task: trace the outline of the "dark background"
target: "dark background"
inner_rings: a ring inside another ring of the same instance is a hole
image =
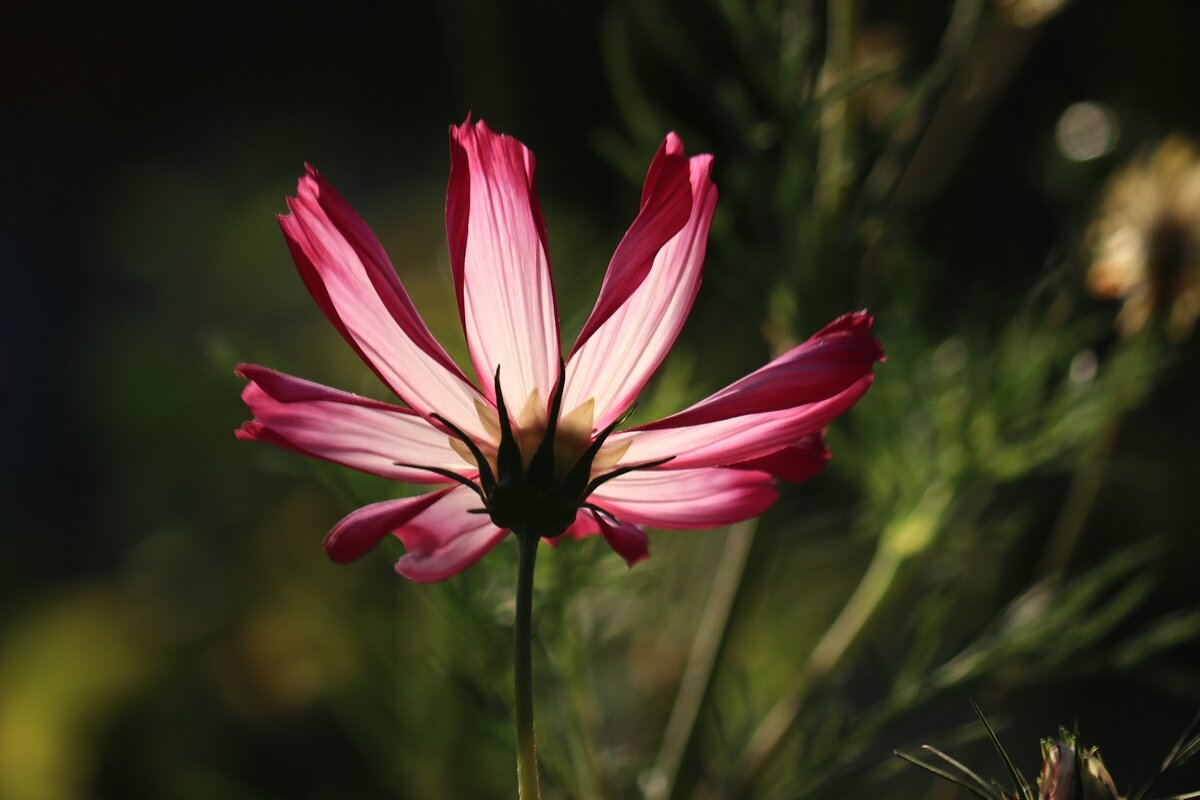
[[[628,127],[623,102],[613,90],[605,26],[622,26],[648,95],[696,146],[716,154],[718,186],[738,179],[721,145],[733,135],[706,95],[665,61],[626,3],[396,3],[378,8],[337,8],[326,3],[80,7],[21,3],[0,12],[0,418],[4,557],[0,558],[0,751],[9,748],[5,769],[30,761],[49,774],[70,762],[61,794],[2,786],[15,799],[137,796],[384,797],[385,787],[405,784],[413,796],[475,796],[509,770],[505,700],[455,681],[424,588],[397,584],[383,561],[347,568],[326,565],[319,537],[350,505],[345,497],[378,499],[377,488],[325,489],[339,480],[232,438],[246,415],[232,369],[249,360],[354,390],[374,391],[349,352],[323,324],[288,262],[273,216],[307,161],[329,177],[372,224],[436,333],[461,354],[446,274],[441,216],[448,159],[445,129],[471,114],[521,139],[538,157],[538,181],[568,328],[577,326],[638,191],[614,164],[607,142]],[[1200,7],[1189,3],[1147,7],[1129,0],[1080,0],[1040,27],[974,134],[928,201],[900,216],[904,239],[933,276],[924,283],[947,311],[927,321],[931,337],[1001,323],[1053,260],[1079,239],[1104,178],[1156,136],[1200,131],[1200,103],[1195,99]],[[1194,343],[1181,345],[1156,387],[1119,429],[1117,479],[1098,498],[1081,564],[1156,534],[1169,541],[1147,604],[1122,629],[1133,632],[1150,619],[1200,601],[1195,587],[1195,446],[1200,440]],[[1036,771],[1035,737],[1084,720],[1087,737],[1125,770],[1122,787],[1150,773],[1200,699],[1194,641],[1178,653],[1176,672],[1047,680],[1003,703],[1027,773]],[[694,351],[723,336],[732,315],[744,338],[725,345],[752,366],[768,347],[758,337],[765,302],[730,301],[721,277],[707,283],[685,337]],[[1098,99],[1116,111],[1122,136],[1115,151],[1097,162],[1067,164],[1054,153],[1053,125],[1070,102]],[[866,3],[862,17],[905,36],[905,74],[914,77],[934,57],[949,3]],[[735,73],[739,61],[718,14],[706,4],[655,3],[677,34],[709,54],[706,74]],[[883,759],[891,749],[971,721],[964,693],[906,721],[875,748]],[[879,308],[882,340],[890,328],[886,305],[902,293],[834,290],[802,322],[805,331],[864,301]],[[420,700],[389,702],[381,724],[364,687],[387,687],[389,670],[421,672],[405,690]],[[412,621],[412,639],[383,664],[336,653],[389,651],[389,618]],[[887,683],[886,642],[849,684],[863,696]],[[1012,587],[1022,587],[1019,560],[1037,553],[1036,531],[996,564]],[[326,622],[278,634],[280,620],[330,615]],[[288,666],[322,652],[313,682]],[[1062,497],[1070,475],[1038,484],[1045,497]],[[717,383],[745,371],[732,356],[721,361]],[[837,247],[819,250],[830,270],[849,257]],[[879,380],[917,367],[892,357]],[[665,713],[670,692],[657,685],[652,711]],[[1114,335],[1099,331],[1091,340],[1102,357]],[[1116,310],[1082,300],[1089,314]],[[371,622],[345,621],[367,607]],[[737,206],[721,209],[739,227]]]

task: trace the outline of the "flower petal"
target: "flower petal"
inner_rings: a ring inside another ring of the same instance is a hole
[[[672,458],[652,472],[732,465],[771,454],[823,428],[853,405],[869,388],[874,376],[869,373],[838,394],[828,399],[783,410],[751,414],[682,427],[657,427],[653,430],[635,429],[614,434],[605,447],[626,448],[618,464],[635,464]]]
[[[469,119],[460,126],[451,126],[451,164],[446,213],[450,257],[464,329],[473,364],[484,392],[494,402],[493,377],[498,366],[507,402],[519,409],[536,388],[544,402],[550,396],[559,373],[560,351],[557,315],[543,220],[536,196],[534,181],[534,158],[528,149],[514,138],[493,133],[482,121],[472,124]]]
[[[419,582],[436,582],[453,576],[475,563],[507,535],[509,531],[497,528],[486,514],[473,514],[468,512],[481,506],[479,498],[466,487],[460,487],[445,493],[444,498],[394,532],[404,543],[407,552],[395,565],[396,572],[409,579]]]
[[[326,537],[323,546],[328,556],[335,562],[348,563],[363,556],[391,533],[404,526],[459,489],[445,489],[415,497],[379,502],[358,509],[337,523]],[[462,486],[462,492],[470,492]]]
[[[779,495],[769,473],[749,470],[711,469],[689,470],[651,470],[628,473],[603,484],[588,498],[594,504],[623,520],[658,528],[677,529],[704,529],[722,526],[758,515],[768,508]]]
[[[677,337],[691,308],[699,288],[708,232],[717,199],[716,189],[710,178],[712,156],[700,155],[689,159],[689,176],[692,194],[692,209],[687,223],[656,255],[650,272],[619,308],[614,311],[574,353],[568,365],[563,409],[568,412],[592,399],[595,403],[595,429],[601,429],[619,417],[630,404],[660,364]]]
[[[602,535],[611,548],[626,561],[628,568],[649,557],[648,542],[646,532],[640,527],[631,523],[623,522],[613,525],[601,515],[595,515],[595,521]]]
[[[640,427],[641,430],[683,427],[746,414],[774,411],[824,400],[837,394],[871,371],[875,363],[883,359],[883,349],[869,331],[874,319],[864,310],[844,315],[828,325],[809,339],[766,365],[684,411]]]
[[[567,528],[562,537],[556,537],[556,539],[569,537],[573,539],[578,540],[600,533],[600,527],[597,523],[593,514],[584,509],[579,509],[577,513],[576,520]]]
[[[395,480],[422,483],[446,483],[449,479],[427,471],[395,466],[398,462],[449,469],[472,478],[476,471],[451,447],[449,438],[411,410],[344,392],[255,365],[244,364],[237,367],[236,374],[250,381],[241,396],[255,417],[236,432],[237,438],[261,440],[308,456],[322,459]]]
[[[830,459],[831,454],[825,444],[823,434],[817,433],[805,437],[795,444],[781,449],[767,455],[734,464],[730,467],[741,469],[753,469],[768,472],[779,479],[790,482],[800,482],[811,479],[822,471]]]
[[[418,314],[381,246],[364,222],[317,172],[308,166],[308,173],[298,181],[297,196],[287,200],[291,213],[278,218],[298,270],[314,299],[339,331],[386,385],[418,413],[426,416],[438,412],[469,433],[484,435],[473,401],[478,393],[433,337]]]
[[[418,582],[439,581],[458,573],[479,559],[509,532],[494,527],[487,516],[467,513],[480,504],[477,496],[465,487],[455,487],[415,497],[381,502],[358,509],[339,522],[326,538],[324,547],[331,559],[343,564],[359,558],[390,534],[400,538],[408,552],[397,563],[396,572]]]
[[[629,297],[642,283],[651,270],[655,258],[664,245],[679,232],[689,219],[692,205],[689,161],[683,154],[683,144],[676,134],[670,133],[659,148],[647,172],[639,213],[616,249],[608,268],[595,305],[577,339],[572,352],[577,351],[587,340]]]

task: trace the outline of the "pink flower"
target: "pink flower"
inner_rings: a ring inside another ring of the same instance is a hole
[[[446,214],[453,282],[478,387],[452,361],[422,321],[376,238],[354,210],[310,167],[279,221],[301,276],[326,317],[405,406],[350,394],[254,365],[241,365],[236,372],[250,382],[242,396],[254,415],[236,434],[392,479],[439,487],[425,495],[376,503],[349,514],[325,538],[325,550],[335,562],[354,561],[392,533],[407,549],[395,569],[416,582],[444,580],[470,566],[513,530],[549,538],[600,534],[630,565],[648,555],[644,527],[702,530],[760,515],[777,498],[776,479],[802,480],[818,473],[829,457],[820,431],[865,393],[882,350],[869,331],[873,319],[863,311],[845,315],[770,363],[681,413],[627,430],[614,430],[674,343],[699,289],[707,235],[716,202],[709,155],[686,157],[679,137],[669,133],[649,167],[639,212],[613,255],[594,308],[564,363],[543,220],[534,188],[534,158],[519,141],[468,121],[450,130],[451,164]]]

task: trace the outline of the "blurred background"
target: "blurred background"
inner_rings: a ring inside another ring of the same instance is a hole
[[[957,789],[891,756],[932,742],[990,778],[1004,773],[967,701],[976,700],[1029,778],[1040,768],[1039,739],[1067,725],[1100,750],[1123,795],[1150,777],[1200,705],[1197,499],[1200,387],[1193,323],[1200,306],[1200,118],[1195,81],[1200,5],[1104,0],[729,0],[498,4],[458,0],[361,10],[314,3],[71,7],[17,2],[0,13],[0,204],[3,557],[0,561],[0,797],[5,800],[512,797],[514,788],[510,645],[516,547],[506,546],[448,583],[418,587],[392,574],[398,541],[348,568],[327,562],[319,543],[330,526],[356,506],[408,490],[232,437],[246,416],[233,366],[247,360],[386,400],[387,395],[306,296],[274,220],[307,160],[320,168],[375,229],[432,330],[464,364],[442,227],[450,125],[472,113],[533,149],[568,343],[588,312],[612,249],[635,214],[642,174],[665,131],[678,130],[690,152],[713,152],[720,197],[700,298],[675,350],[640,402],[643,419],[677,409],[760,364],[846,310],[869,306],[889,355],[870,394],[828,432],[834,458],[824,475],[784,492],[763,519],[728,531],[651,534],[651,558],[630,570],[600,542],[567,543],[538,560],[535,675],[544,789],[553,798],[953,798]],[[1161,797],[1200,788],[1200,767],[1190,764],[1158,785]]]

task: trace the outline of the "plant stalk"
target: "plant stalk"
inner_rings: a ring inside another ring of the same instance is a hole
[[[816,645],[791,692],[778,700],[756,729],[743,755],[742,762],[733,779],[731,789],[725,797],[749,797],[762,773],[776,755],[800,715],[812,689],[838,667],[874,617],[895,584],[907,556],[885,546],[878,550],[861,581],[835,620]]]
[[[818,158],[818,173],[815,202],[818,209],[830,217],[836,216],[845,204],[852,176],[849,149],[852,127],[852,97],[844,86],[853,71],[855,28],[857,9],[855,0],[830,0],[828,7],[826,58],[819,79],[821,94],[820,136]]]
[[[644,792],[646,800],[671,800],[676,794],[679,770],[695,735],[695,726],[701,709],[711,689],[716,661],[728,635],[729,624],[757,527],[757,517],[730,528],[708,598],[695,637],[663,738],[653,774],[655,778]]]
[[[533,708],[531,651],[532,635],[532,595],[535,560],[540,537],[530,532],[516,534],[520,546],[514,632],[514,662],[517,746],[517,769],[520,800],[539,800],[540,794],[537,766]]]

